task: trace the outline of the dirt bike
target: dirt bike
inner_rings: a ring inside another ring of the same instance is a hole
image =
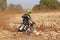
[[[33,26],[35,23],[30,20],[29,19],[29,23],[26,25],[25,26],[22,22],[18,29],[18,32],[25,32],[25,34],[29,34],[28,35],[32,33],[33,33],[34,27]]]

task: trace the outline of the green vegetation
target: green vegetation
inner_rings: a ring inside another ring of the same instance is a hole
[[[33,8],[33,10],[40,10],[40,5],[35,5]]]
[[[0,0],[0,11],[6,9],[7,7],[6,0]]]
[[[34,10],[40,10],[44,9],[47,10],[56,9],[60,9],[60,2],[59,2],[56,0],[40,0],[40,4],[34,6],[33,9]]]

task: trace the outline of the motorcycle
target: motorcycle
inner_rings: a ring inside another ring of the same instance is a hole
[[[25,32],[25,34],[29,34],[28,35],[32,33],[33,33],[34,27],[33,26],[35,23],[31,20],[28,21],[30,22],[26,25],[25,26],[22,22],[20,25],[18,29],[18,32]]]

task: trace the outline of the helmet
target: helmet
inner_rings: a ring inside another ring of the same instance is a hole
[[[31,10],[27,10],[25,11],[29,14],[31,14]]]

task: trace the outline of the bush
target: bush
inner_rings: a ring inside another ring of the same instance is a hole
[[[6,9],[7,7],[6,0],[0,0],[0,11]]]

